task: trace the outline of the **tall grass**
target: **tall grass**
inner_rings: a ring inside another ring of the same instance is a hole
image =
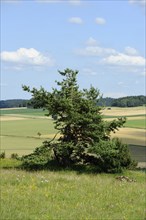
[[[86,219],[107,220],[145,220],[145,198],[146,194],[145,183],[145,173],[138,171],[129,171],[123,174],[134,180],[133,182],[122,181],[115,179],[116,175],[108,174],[95,174],[79,173],[75,171],[51,171],[27,172],[22,170],[10,169],[2,169],[1,172],[1,215],[1,220],[44,220],[62,220]]]

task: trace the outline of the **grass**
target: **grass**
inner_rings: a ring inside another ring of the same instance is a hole
[[[56,132],[54,128],[53,121],[48,119],[25,119],[27,120],[13,121],[1,121],[1,151],[5,151],[7,157],[8,156],[14,152],[19,154],[20,155],[26,154],[32,152],[33,149],[41,145],[43,141],[53,137],[55,133]],[[41,136],[39,137],[37,132],[41,132]],[[46,135],[50,134],[50,137]]]
[[[1,159],[0,168],[0,175],[1,179],[0,183],[1,193],[1,204],[0,215],[2,220],[23,220],[71,220],[75,219],[102,220],[146,220],[146,194],[145,181],[146,183],[145,173],[141,171],[127,171],[122,174],[137,181],[133,182],[120,181],[116,179],[117,174],[95,174],[80,170],[66,170],[27,172],[18,168],[21,162],[17,160],[7,159]],[[42,141],[51,138],[55,132],[52,120],[39,118],[10,121],[1,121],[1,150],[6,152],[6,156],[10,156],[11,153],[18,153],[19,157],[21,155],[30,153],[36,147],[41,145]],[[41,110],[26,109],[18,110],[2,110],[1,114],[15,114],[19,117],[19,115],[34,116],[44,116],[44,112]],[[130,146],[130,151],[137,157],[138,161],[145,162],[145,147],[135,146]],[[132,138],[138,139],[136,144],[142,143],[140,141],[143,137],[144,129],[139,129],[137,129],[135,135],[128,136],[131,144]],[[128,121],[129,125],[137,126],[138,122],[134,122],[139,121],[139,126],[142,128],[143,125],[141,119],[133,119]],[[40,137],[36,134],[39,132],[42,133]],[[132,128],[129,128],[129,133]]]
[[[13,220],[11,219],[19,220],[37,220],[41,219],[46,220],[54,220],[58,219],[63,220],[83,219],[108,220],[145,220],[145,197],[146,193],[145,184],[145,174],[141,171],[128,171],[121,175],[124,175],[136,181],[134,182],[119,181],[115,177],[120,175],[106,174],[92,174],[84,173],[80,174],[75,171],[48,171],[28,172],[21,170],[14,169],[14,165],[12,169],[5,169],[10,168],[10,161],[8,162],[8,168],[5,159],[1,161],[3,169],[1,169],[1,220]],[[12,162],[13,166],[16,162]]]
[[[29,108],[27,109],[23,109],[19,108],[21,109],[12,109],[8,110],[10,109],[4,110],[6,109],[1,109],[0,112],[1,115],[6,115],[7,113],[7,115],[12,114],[21,115],[19,114],[24,115],[43,116],[48,113],[46,110],[44,112],[43,109],[33,109]]]
[[[125,125],[127,127],[139,128],[146,129],[146,124],[145,120],[141,119],[136,119],[138,120],[128,120]]]
[[[49,119],[27,119],[25,120],[20,120],[13,122],[15,121],[2,121],[1,124],[1,135],[3,136],[10,135],[8,136],[26,137],[37,137],[38,132],[40,132],[42,134],[48,134],[55,133],[54,124],[53,126],[53,121]]]
[[[40,116],[44,116],[45,112],[40,109],[10,109],[6,110],[1,110],[2,115],[7,113],[8,118],[7,121],[1,121],[1,152],[5,151],[7,157],[8,157],[13,153],[18,153],[19,156],[31,153],[36,147],[41,146],[42,142],[49,139],[53,138],[56,132],[54,128],[53,121],[49,119],[44,118],[40,118]],[[121,132],[117,132],[116,135],[120,137],[125,143],[137,145],[143,145],[144,140],[143,129],[140,129],[134,133],[130,130],[125,134],[126,133],[121,134]],[[133,127],[144,128],[144,120],[140,118],[142,117],[141,115],[137,116],[134,115],[132,120],[132,115],[128,121],[128,118],[125,126],[128,127]],[[11,118],[13,119],[13,116],[14,116],[14,120],[8,120],[11,114]],[[15,120],[15,117],[16,116],[21,120]],[[129,112],[131,112],[133,108],[130,108]],[[38,131],[42,135],[40,136],[38,135]],[[112,110],[108,111],[112,113]],[[115,110],[117,108],[114,108],[114,112]],[[118,110],[120,109],[119,107]],[[137,107],[136,110],[138,109]],[[131,136],[126,136],[129,135]]]

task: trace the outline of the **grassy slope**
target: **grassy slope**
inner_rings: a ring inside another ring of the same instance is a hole
[[[14,219],[19,220],[37,220],[41,219],[46,220],[54,220],[58,219],[66,220],[81,219],[116,220],[143,220],[145,215],[144,211],[145,209],[145,176],[143,172],[133,171],[129,171],[123,174],[137,181],[135,182],[129,182],[116,180],[115,175],[109,174],[91,174],[83,173],[81,174],[74,171],[59,171],[53,172],[49,171],[29,172],[12,169],[1,169],[1,213],[0,215],[2,220],[10,220]],[[7,163],[6,167],[8,167]]]
[[[13,121],[2,121],[1,124],[1,151],[5,150],[7,156],[9,156],[11,153],[16,152],[20,155],[27,154],[31,152],[36,147],[40,146],[44,140],[48,139],[42,136],[45,135],[52,134],[52,138],[55,132],[55,131],[52,120],[42,119],[25,119],[27,120]],[[38,132],[42,133],[39,139]]]
[[[139,128],[146,129],[146,124],[145,120],[141,119],[136,119],[138,120],[128,120],[125,125],[127,127]]]
[[[15,114],[18,115],[16,114],[20,115],[18,114],[24,115],[28,115],[39,116],[43,116],[48,113],[46,112],[48,111],[44,111],[41,109],[23,109],[19,108],[21,109],[9,109],[11,110],[7,109],[8,110],[2,109],[0,110],[0,114],[3,115]]]
[[[45,111],[34,109],[9,109],[7,110],[1,110],[1,115],[6,114],[7,116],[14,115],[21,118],[23,117],[26,119],[25,120],[3,121],[1,121],[1,151],[5,150],[6,154],[6,156],[10,156],[13,152],[17,153],[20,155],[27,154],[31,152],[36,147],[40,146],[42,142],[48,138],[52,138],[55,131],[53,127],[53,123],[52,120],[47,119],[39,118],[39,116],[44,116]],[[128,136],[126,136],[132,131],[129,131],[127,135],[127,132],[124,136],[121,136],[120,132],[115,133],[127,143],[132,143],[135,145],[141,145],[141,141],[143,137],[143,133],[142,133],[142,137],[136,133],[134,135]],[[142,116],[140,115],[135,116],[135,114],[129,118],[131,119],[126,121],[127,122],[125,126],[131,127],[135,127],[144,128],[144,120],[141,119]],[[120,108],[114,108],[114,109],[107,112],[112,114],[114,112],[116,115],[116,110],[121,113],[124,110]],[[131,108],[130,107],[129,112],[133,111],[137,113],[143,109],[142,107],[139,108]],[[41,134],[40,139],[37,133],[40,132]],[[142,132],[143,130],[140,129],[138,130]],[[104,116],[108,118],[108,115]],[[33,119],[34,115],[36,117]],[[114,116],[109,116],[112,117]]]

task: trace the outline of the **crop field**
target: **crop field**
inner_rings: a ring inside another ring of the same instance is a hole
[[[63,220],[81,219],[120,220],[145,220],[146,213],[145,204],[145,197],[146,193],[145,186],[145,174],[141,168],[139,171],[126,171],[121,175],[128,177],[129,182],[126,179],[122,181],[118,179],[119,174],[96,174],[82,169],[72,170],[57,170],[29,172],[17,168],[22,161],[7,158],[0,160],[0,172],[1,204],[0,215],[2,220],[10,220],[14,219],[19,220],[37,220],[41,219],[46,220],[54,220],[58,219]],[[53,120],[45,116],[43,111],[30,109],[18,109],[12,110],[2,110],[0,118],[1,122],[1,152],[5,151],[6,157],[10,157],[11,153],[18,153],[19,156],[32,152],[34,148],[40,146],[43,141],[52,139],[56,132],[53,125]],[[140,113],[134,111],[133,115],[128,114],[126,126],[118,130],[112,137],[118,136],[126,143],[128,143],[133,156],[136,159],[143,165],[146,160],[145,153],[146,153],[145,140],[146,130],[143,121],[145,118],[145,113],[140,108]],[[114,115],[105,114],[104,117],[107,121],[120,116],[114,109]],[[136,123],[138,119],[139,123]]]
[[[41,146],[42,142],[46,140],[53,138],[56,133],[53,124],[53,120],[45,116],[47,112],[40,109],[29,109],[24,108],[20,109],[5,109],[1,110],[0,123],[1,121],[1,152],[5,151],[7,158],[13,153],[18,153],[19,156],[32,152],[35,147]],[[109,111],[108,108],[104,109],[102,112],[104,119],[108,121],[119,117],[126,116],[127,120],[126,124],[125,124],[124,128],[120,128],[115,134],[112,134],[112,137],[118,137],[123,140],[124,143],[130,144],[132,150],[132,154],[134,151],[136,156],[136,150],[133,150],[131,146],[136,146],[133,148],[138,150],[137,154],[139,155],[139,149],[141,152],[141,162],[145,161],[144,153],[146,149],[146,124],[145,120],[146,116],[146,112],[145,107],[136,107],[134,108],[111,108]],[[140,159],[140,156],[137,158]]]

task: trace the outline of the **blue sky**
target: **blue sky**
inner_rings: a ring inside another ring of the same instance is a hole
[[[56,85],[53,81],[61,79],[57,71],[67,68],[71,68],[79,71],[78,78],[78,82],[81,88],[88,88],[92,85],[100,90],[104,97],[120,97],[124,96],[145,94],[145,79],[146,75],[145,66],[145,8],[145,0],[98,0],[94,1],[76,0],[73,1],[69,0],[64,1],[60,0],[1,0],[1,100],[5,99],[30,98],[30,95],[22,90],[22,85],[27,85],[38,88],[42,86],[49,90]]]

